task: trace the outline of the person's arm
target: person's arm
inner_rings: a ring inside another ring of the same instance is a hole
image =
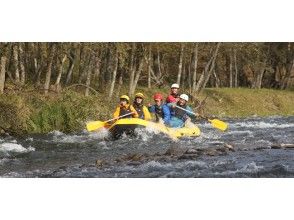
[[[149,107],[148,108],[149,112],[154,113],[155,113],[155,106],[153,105]]]
[[[120,111],[120,107],[117,107],[113,115],[114,119],[115,118],[119,117]]]
[[[150,113],[147,107],[145,106],[143,106],[144,119],[147,120],[151,120],[152,118]]]
[[[171,115],[170,108],[166,105],[164,105],[163,108],[164,118],[163,119],[165,123],[168,123],[170,121]]]
[[[133,106],[131,104],[130,108],[131,112],[135,113],[131,116],[134,118],[138,118],[139,116],[137,112]]]

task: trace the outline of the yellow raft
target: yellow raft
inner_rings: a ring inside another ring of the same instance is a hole
[[[118,138],[124,133],[132,135],[134,133],[134,129],[137,128],[145,128],[160,132],[165,134],[171,137],[171,138],[188,137],[195,137],[200,136],[200,130],[197,126],[189,128],[188,127],[178,128],[171,128],[167,127],[163,124],[157,123],[136,118],[126,118],[118,120],[114,123],[108,128],[110,132],[114,138]]]

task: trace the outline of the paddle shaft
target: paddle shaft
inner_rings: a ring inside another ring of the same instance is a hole
[[[206,117],[195,113],[181,107],[176,105],[175,107],[176,107],[187,112],[196,116],[198,115],[199,116],[204,119],[210,120],[210,119]]]
[[[135,113],[132,112],[128,113],[124,115],[117,117],[103,122],[106,123],[111,122],[111,121],[119,119],[129,115],[131,115]]]
[[[177,105],[175,105],[175,107],[185,111],[196,116],[197,114],[193,112],[181,107]]]

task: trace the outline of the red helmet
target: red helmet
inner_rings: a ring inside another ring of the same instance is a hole
[[[175,97],[171,95],[169,95],[166,100],[167,103],[173,103],[177,101]]]
[[[153,100],[159,100],[157,99],[162,100],[163,100],[163,96],[159,93],[156,93],[153,98],[155,99]]]

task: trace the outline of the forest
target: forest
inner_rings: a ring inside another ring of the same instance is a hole
[[[102,93],[110,97],[120,93],[122,87],[128,87],[128,95],[133,96],[138,85],[151,89],[161,87],[175,82],[180,84],[182,90],[186,92],[192,97],[198,94],[205,88],[220,88],[224,87],[235,88],[243,87],[252,89],[269,88],[283,90],[292,88],[294,84],[293,64],[294,60],[294,43],[290,42],[275,43],[267,42],[250,43],[208,42],[195,43],[189,42],[161,43],[157,42],[150,43],[134,42],[126,43],[122,42],[84,43],[73,42],[69,43],[57,43],[25,42],[7,43],[1,42],[0,47],[0,94],[5,93],[31,90],[43,94],[62,92],[64,88],[78,88],[87,96],[93,93]]]

